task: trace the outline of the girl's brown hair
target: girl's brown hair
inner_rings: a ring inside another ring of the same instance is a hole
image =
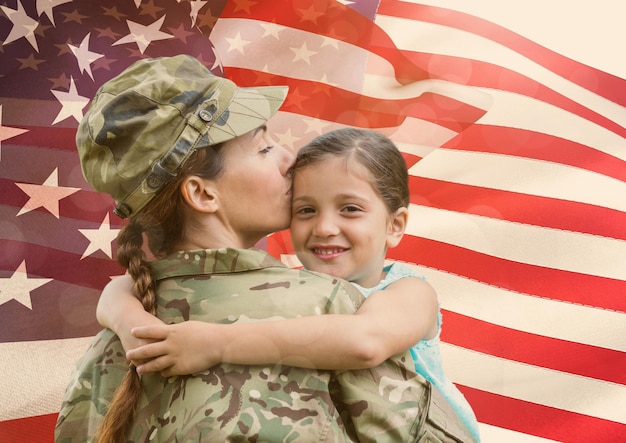
[[[187,210],[179,188],[185,178],[194,175],[207,179],[213,179],[221,173],[224,163],[221,144],[195,151],[183,165],[174,179],[162,188],[150,203],[138,213],[133,215],[129,222],[119,233],[117,239],[117,260],[126,269],[133,279],[133,292],[141,302],[146,311],[154,315],[156,311],[156,302],[155,285],[147,258],[143,249],[144,233],[148,241],[148,248],[155,257],[162,257],[172,252],[174,247],[184,236],[184,218]],[[123,443],[127,441],[126,434],[133,421],[135,410],[141,394],[141,385],[139,376],[132,366],[129,370],[115,393],[97,433],[97,443]]]
[[[345,128],[332,131],[317,137],[298,151],[296,162],[293,168],[294,172],[305,167],[319,162],[330,156],[345,157],[348,167],[363,167],[368,173],[373,187],[378,192],[391,214],[401,207],[408,207],[409,200],[408,173],[406,163],[402,155],[396,146],[388,137],[372,130],[353,128]]]

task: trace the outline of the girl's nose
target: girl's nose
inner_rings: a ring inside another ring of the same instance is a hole
[[[314,226],[314,230],[313,234],[318,237],[330,237],[335,236],[339,234],[339,230],[338,225],[334,222],[333,217],[320,214]]]

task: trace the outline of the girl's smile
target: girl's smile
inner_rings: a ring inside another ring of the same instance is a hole
[[[291,232],[294,247],[305,268],[337,276],[365,287],[374,286],[380,280],[387,247],[396,245],[389,243],[389,236],[393,229],[393,219],[383,201],[370,182],[371,178],[366,170],[358,165],[349,165],[347,159],[342,157],[330,157],[297,170],[294,178]]]
[[[345,247],[331,246],[310,246],[309,249],[313,254],[321,260],[332,260],[341,256],[345,252],[350,249]]]

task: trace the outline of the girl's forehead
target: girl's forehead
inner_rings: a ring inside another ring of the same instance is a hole
[[[344,155],[329,154],[318,159],[313,162],[302,165],[296,165],[294,172],[296,178],[300,171],[315,169],[315,172],[320,175],[349,174],[361,180],[372,181],[373,177],[370,171],[359,161],[354,156]]]
[[[374,180],[372,174],[359,162],[351,161],[343,156],[330,156],[322,160],[314,162],[296,170],[293,183],[294,197],[302,196],[302,193],[309,194],[339,195],[354,192],[361,194],[365,188],[372,191],[378,199],[382,198],[374,185]]]

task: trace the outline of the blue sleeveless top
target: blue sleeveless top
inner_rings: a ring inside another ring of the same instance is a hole
[[[463,395],[453,383],[448,379],[444,373],[439,345],[442,322],[442,315],[439,310],[438,317],[438,330],[436,336],[429,340],[421,340],[412,347],[410,351],[414,359],[416,371],[437,387],[452,406],[479,443],[480,442],[477,419],[471,407]],[[405,277],[416,277],[426,280],[424,276],[419,274],[407,266],[400,263],[393,263],[384,268],[385,276],[375,287],[365,288],[353,283],[366,297],[377,291],[382,290],[396,281]]]

